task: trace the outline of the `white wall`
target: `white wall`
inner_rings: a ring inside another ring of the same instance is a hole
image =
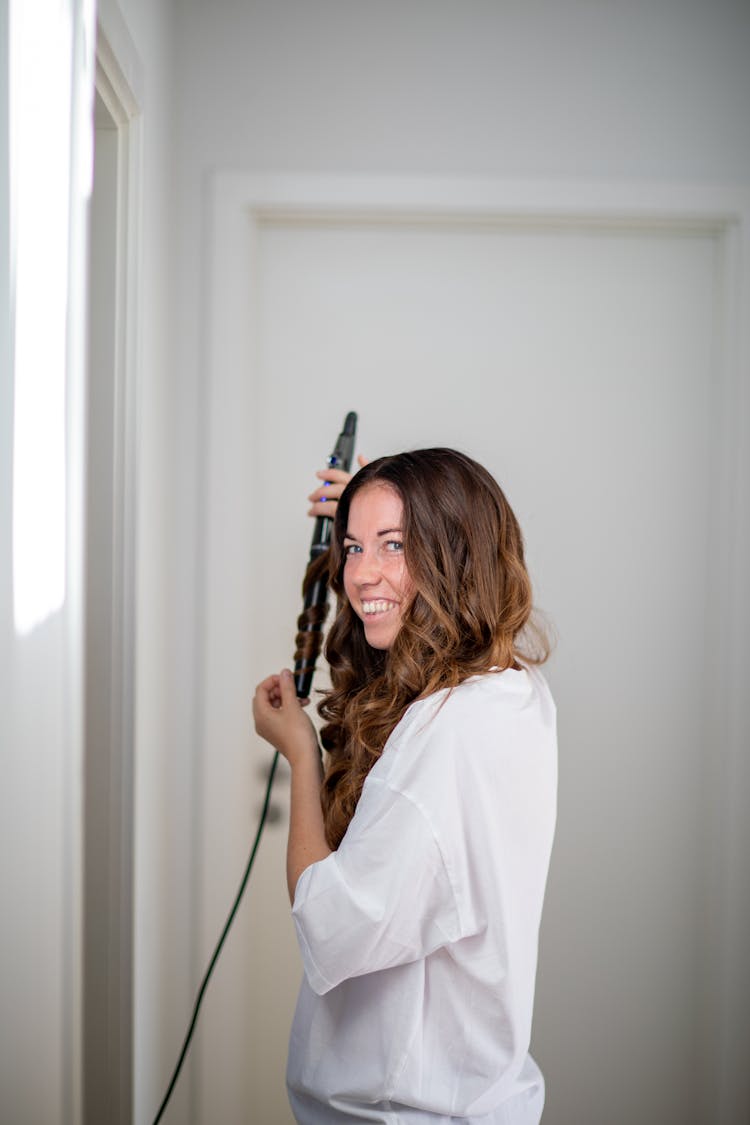
[[[83,332],[85,297],[85,197],[75,157],[87,147],[81,122],[92,80],[92,59],[84,45],[92,41],[83,4],[74,2],[49,9],[49,23],[34,28],[33,41],[25,31],[20,5],[13,6],[13,65],[9,66],[9,3],[0,3],[0,475],[0,825],[0,898],[4,917],[0,930],[0,1118],[20,1123],[43,1121],[56,1125],[77,1120],[81,1102],[81,902],[83,590]],[[31,231],[43,230],[49,244],[44,281],[33,286],[34,311],[46,334],[46,348],[36,350],[37,330],[22,332],[13,317],[33,289],[22,281],[39,277],[40,264]],[[36,568],[33,612],[22,627],[14,610],[15,595],[34,572],[35,560],[51,558],[65,578],[52,592]],[[33,151],[29,143],[41,108],[59,144]],[[14,572],[14,517],[22,514],[27,525],[23,571]],[[48,193],[29,191],[21,176],[46,165]],[[32,41],[34,57],[45,64],[31,95],[25,83]],[[15,425],[14,412],[24,387],[25,426]],[[19,447],[36,470],[23,480]],[[41,401],[47,417],[30,416]],[[13,97],[9,98],[8,72],[13,79]],[[9,139],[9,106],[13,132]]]
[[[232,166],[278,170],[460,173],[520,177],[641,178],[677,181],[746,180],[750,171],[747,68],[748,12],[743,0],[662,0],[621,3],[616,0],[473,0],[463,4],[445,0],[314,0],[220,0],[211,4],[188,0],[178,6],[184,170]]]
[[[191,947],[191,844],[191,778],[211,769],[211,747],[200,746],[201,692],[200,674],[205,388],[207,225],[207,183],[212,170],[400,173],[672,183],[750,182],[750,8],[739,0],[638,0],[632,2],[573,0],[474,0],[463,4],[439,0],[211,0],[184,0],[173,8],[129,0],[121,5],[145,64],[156,121],[148,127],[144,291],[143,465],[139,673],[137,1034],[138,1122],[154,1103],[170,1035],[189,1002],[178,993],[188,960],[196,983],[207,951]],[[174,30],[175,148],[166,128],[170,90],[165,69]],[[197,832],[220,833],[220,822],[195,826]],[[174,284],[174,318],[162,285]],[[172,223],[171,266],[164,238]],[[226,860],[233,872],[241,855]]]

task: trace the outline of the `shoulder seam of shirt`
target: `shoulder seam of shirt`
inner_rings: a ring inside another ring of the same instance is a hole
[[[460,905],[460,899],[457,893],[457,884],[450,866],[446,860],[445,852],[431,817],[423,806],[414,797],[393,785],[386,779],[374,777],[371,782],[381,785],[395,795],[404,799],[415,809],[428,827],[437,848],[451,891],[454,906],[459,926],[459,931],[462,937],[469,936],[468,931],[464,933],[464,922]]]

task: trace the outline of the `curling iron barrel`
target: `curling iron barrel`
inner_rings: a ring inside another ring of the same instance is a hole
[[[302,588],[304,600],[303,610],[298,619],[294,671],[297,698],[309,698],[316,661],[322,645],[322,631],[327,613],[328,595],[328,558],[332,529],[332,519],[328,517],[317,517],[315,521],[310,550],[309,560]],[[327,463],[330,468],[349,470],[352,462],[356,434],[357,414],[349,411],[345,419],[343,428]]]

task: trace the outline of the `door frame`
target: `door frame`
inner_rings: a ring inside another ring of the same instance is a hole
[[[254,394],[257,243],[259,231],[266,222],[343,224],[364,221],[389,225],[420,222],[435,225],[497,224],[506,228],[587,227],[603,230],[666,233],[707,232],[717,239],[721,312],[717,330],[717,381],[720,397],[718,488],[707,538],[713,545],[711,600],[713,675],[706,687],[711,744],[722,748],[707,770],[708,817],[719,834],[707,859],[706,877],[715,918],[708,936],[718,968],[708,1001],[707,1080],[720,1104],[718,1121],[729,1124],[744,1095],[740,1087],[750,1014],[743,1002],[744,953],[750,944],[750,890],[744,875],[750,832],[744,812],[750,795],[750,764],[746,752],[750,731],[750,708],[744,694],[750,671],[746,640],[750,632],[750,596],[745,577],[750,571],[750,434],[747,427],[750,398],[750,309],[748,277],[750,258],[750,193],[742,188],[664,184],[600,184],[564,181],[512,182],[496,180],[268,175],[223,171],[214,175],[207,201],[205,257],[208,279],[204,379],[206,424],[199,456],[205,484],[199,521],[202,544],[197,593],[198,626],[206,644],[195,656],[196,769],[225,733],[226,719],[221,689],[226,637],[253,620],[249,594],[239,576],[252,572],[251,541],[227,500],[236,481],[251,480],[254,429],[259,423]],[[203,917],[209,874],[203,871],[194,931],[209,941],[213,923]],[[207,790],[205,810],[216,807]],[[234,597],[225,598],[228,581]]]
[[[112,411],[111,492],[111,521],[105,530],[111,542],[111,565],[104,579],[108,610],[96,624],[109,655],[105,681],[87,706],[96,708],[96,729],[107,731],[107,737],[94,746],[90,729],[84,729],[85,802],[102,802],[107,815],[91,817],[91,806],[84,812],[84,956],[95,942],[104,965],[105,988],[95,987],[84,959],[83,1094],[83,1121],[101,1120],[96,1108],[106,1105],[107,1121],[124,1125],[133,1119],[133,945],[134,911],[133,864],[134,842],[135,639],[136,399],[139,335],[140,216],[142,200],[142,107],[143,75],[141,62],[115,0],[99,0],[95,57],[95,87],[114,123],[117,138],[115,223],[112,264],[114,272],[112,368],[100,374],[111,382]],[[99,901],[91,887],[107,885],[107,901]]]

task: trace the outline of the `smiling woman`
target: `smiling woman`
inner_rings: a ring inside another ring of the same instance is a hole
[[[301,709],[289,671],[260,683],[253,703],[257,731],[287,757],[292,774],[287,877],[305,973],[291,1035],[287,1080],[292,1109],[300,1125],[369,1122],[445,1125],[459,1117],[469,1125],[538,1125],[544,1102],[544,1080],[529,1051],[539,925],[555,821],[556,765],[555,707],[537,665],[547,656],[543,637],[531,642],[532,599],[520,528],[498,484],[479,464],[454,450],[432,449],[383,458],[364,467],[342,491],[335,515],[330,574],[339,605],[326,648],[333,686],[320,705],[327,762],[323,770],[314,727]]]
[[[357,494],[350,507],[348,527],[344,540],[345,565],[343,575],[344,587],[349,604],[363,623],[366,641],[372,648],[386,650],[390,648],[400,628],[404,611],[412,593],[412,585],[404,557],[403,532],[403,505],[398,493],[389,486],[375,484]]]

